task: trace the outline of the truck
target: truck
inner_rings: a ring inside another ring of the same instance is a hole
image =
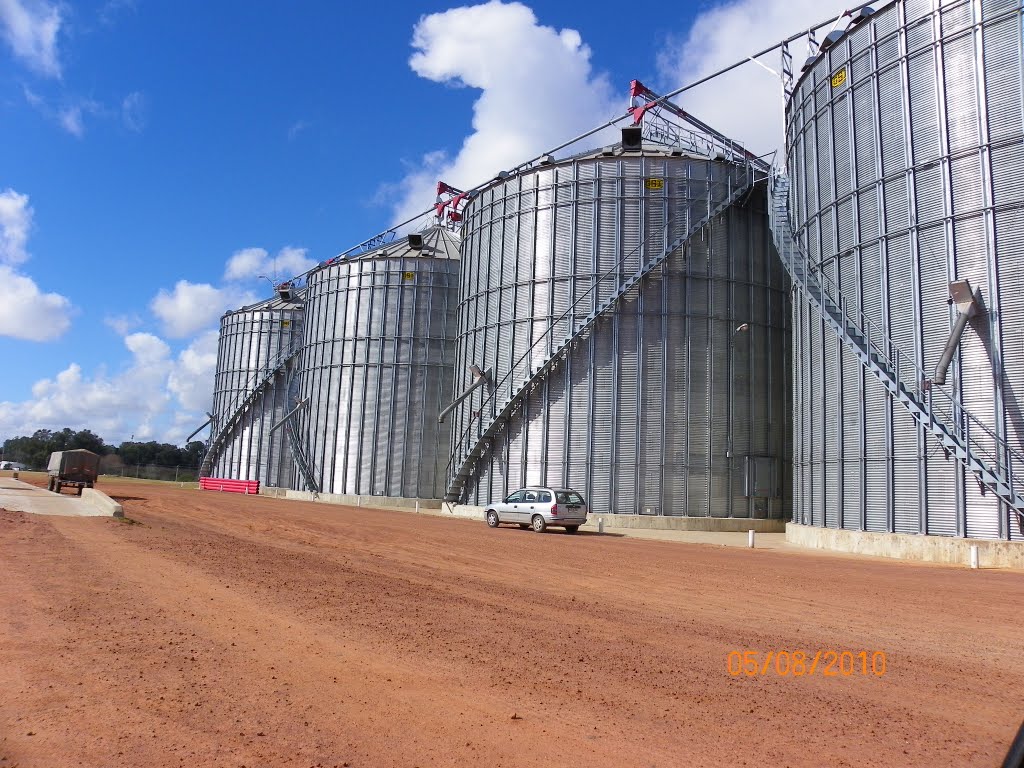
[[[77,495],[81,497],[83,488],[92,488],[97,481],[98,469],[100,457],[93,452],[83,449],[72,449],[74,450],[56,451],[51,453],[48,464],[48,490],[59,494],[64,486],[77,488]]]

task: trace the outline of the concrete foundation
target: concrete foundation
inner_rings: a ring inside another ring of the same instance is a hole
[[[123,506],[118,503],[104,493],[94,488],[85,488],[82,492],[82,499],[105,514],[115,517],[124,517]]]
[[[290,499],[342,505],[407,510],[414,510],[418,507],[422,510],[440,510],[442,503],[441,499],[412,499],[400,497],[336,494],[321,493],[316,495],[309,491],[300,491],[270,486],[261,486],[259,493],[269,497]]]
[[[790,523],[785,526],[787,542],[803,547],[918,561],[959,564],[970,568],[971,547],[975,545],[978,549],[979,567],[984,568],[1007,568],[1024,569],[1024,543],[991,540],[840,530]]]

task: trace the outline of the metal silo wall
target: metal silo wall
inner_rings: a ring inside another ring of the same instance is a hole
[[[887,333],[897,347],[930,376],[948,339],[957,308],[947,305],[950,280],[965,278],[982,291],[986,312],[967,327],[947,380],[968,410],[1020,449],[1024,433],[1020,401],[1024,394],[1024,348],[1019,341],[1024,309],[1024,207],[1020,5],[1012,0],[937,1],[907,0],[886,5],[820,56],[799,82],[787,109],[787,153],[792,184],[791,210],[800,240],[819,268],[838,284],[847,300]],[[982,494],[973,476],[943,451],[841,343],[806,300],[794,302],[794,522],[862,530],[994,538],[1022,538],[993,494]]]
[[[213,433],[228,420],[259,382],[275,369],[289,349],[297,349],[302,337],[303,311],[301,306],[271,300],[262,304],[225,314],[221,320],[212,410],[214,417],[212,424]],[[291,487],[294,470],[292,457],[284,430],[278,430],[272,434],[270,430],[289,410],[287,373],[278,374],[243,414],[219,450],[211,469],[211,476],[235,479],[258,480],[264,485]]]
[[[308,278],[306,332],[300,366],[300,397],[310,402],[301,412],[299,431],[321,492],[431,499],[443,496],[443,473],[448,458],[449,426],[437,423],[439,411],[451,401],[459,260],[446,258],[370,256],[336,262],[311,273]]]
[[[585,334],[570,352],[525,398],[466,484],[465,503],[487,503],[526,483],[569,485],[584,493],[594,512],[702,516],[789,517],[788,282],[770,246],[763,187],[757,187],[745,206],[734,206],[703,229]],[[455,392],[463,392],[472,383],[469,365],[492,370],[495,392],[477,391],[453,413],[453,452],[459,458],[462,438],[471,438],[483,415],[523,383],[505,376],[523,355],[540,364],[581,319],[614,293],[617,285],[707,214],[710,180],[721,181],[730,171],[728,164],[665,155],[580,158],[526,173],[486,188],[465,209]],[[745,496],[744,458],[748,455],[776,458],[781,495],[770,499]],[[626,255],[617,279],[597,280]],[[647,189],[647,178],[665,179],[664,190]],[[731,380],[733,449],[729,458]],[[740,323],[749,323],[750,331],[734,333]],[[557,320],[578,300],[567,317]]]

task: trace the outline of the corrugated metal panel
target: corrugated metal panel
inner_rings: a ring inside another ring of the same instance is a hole
[[[982,30],[985,86],[987,98],[988,128],[990,139],[994,141],[1021,136],[1022,125],[1021,55],[1020,51],[1021,21],[1019,12],[987,26]]]
[[[943,48],[943,62],[946,91],[955,95],[956,99],[955,104],[947,105],[946,118],[950,151],[955,152],[970,147],[977,147],[979,140],[978,110],[976,88],[977,69],[975,59],[974,41],[971,37],[966,36],[945,42]]]

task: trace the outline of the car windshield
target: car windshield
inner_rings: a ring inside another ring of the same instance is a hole
[[[557,502],[563,504],[583,504],[583,499],[579,494],[573,491],[557,491],[556,494]]]

